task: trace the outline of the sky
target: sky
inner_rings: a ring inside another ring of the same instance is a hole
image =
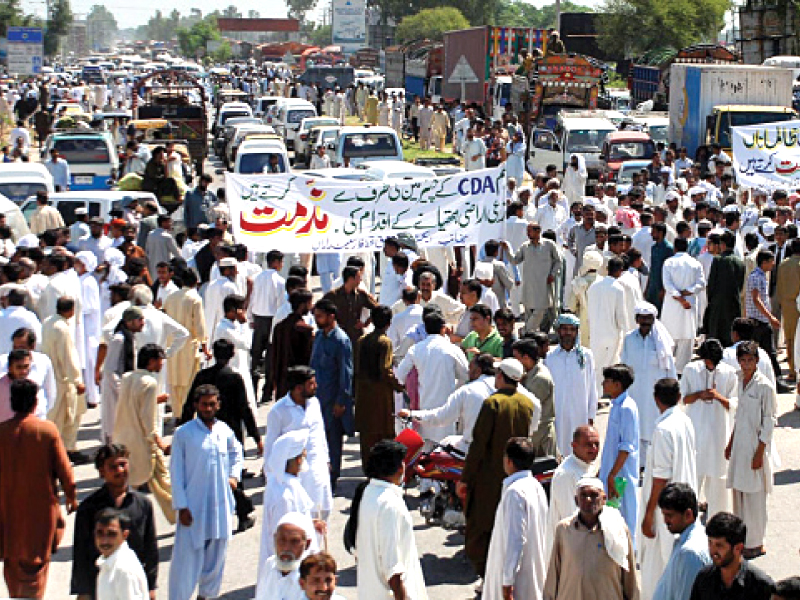
[[[262,17],[267,16],[277,18],[286,17],[286,4],[281,0],[202,0],[190,0],[181,3],[173,2],[165,4],[160,0],[102,0],[71,0],[72,9],[77,18],[84,18],[94,4],[104,4],[114,14],[120,28],[133,27],[144,24],[158,9],[167,14],[177,7],[183,13],[188,14],[191,8],[199,8],[204,14],[220,9],[234,3],[244,16],[250,9],[259,11]],[[41,16],[45,15],[45,0],[22,0],[25,10]],[[323,9],[329,6],[329,0],[319,0],[318,6],[310,17],[313,21],[321,21]],[[602,0],[581,0],[582,4],[593,6],[599,4]],[[537,6],[542,6],[551,2],[543,0],[536,0],[531,3]]]

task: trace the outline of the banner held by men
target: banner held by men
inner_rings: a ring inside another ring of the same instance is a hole
[[[769,123],[757,125],[732,127],[733,170],[738,184],[749,187],[760,187],[768,189],[783,188],[796,189],[800,188],[800,120]]]

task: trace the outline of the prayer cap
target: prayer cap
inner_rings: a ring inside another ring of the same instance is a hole
[[[96,271],[97,265],[97,259],[93,252],[87,251],[80,251],[75,255],[75,259],[79,261],[86,267],[87,271],[92,272]]]
[[[586,487],[589,487],[601,490],[604,490],[605,487],[603,483],[599,478],[595,477],[581,477],[578,481],[576,485],[576,490]]]
[[[658,312],[656,307],[652,304],[645,301],[641,301],[636,303],[634,310],[635,316],[646,315],[650,315],[657,318]]]
[[[304,530],[306,535],[306,540],[314,540],[315,533],[312,519],[306,515],[298,512],[288,512],[279,520],[277,525],[273,534],[283,525],[288,524],[298,527]]]
[[[88,212],[86,208],[84,207],[80,207],[75,209],[74,214],[79,216],[86,215]]]
[[[590,270],[596,270],[600,269],[603,263],[603,257],[599,252],[591,250],[584,253],[583,259],[582,266],[587,272]]]
[[[555,326],[568,325],[578,327],[580,327],[580,320],[578,316],[574,314],[568,313],[561,313],[556,320]]]
[[[18,248],[33,248],[38,247],[40,242],[38,236],[31,234],[26,234],[19,239],[16,244]]]
[[[519,360],[512,358],[507,358],[500,362],[497,368],[507,377],[512,380],[517,382],[522,379],[524,372],[524,368]]]
[[[479,262],[475,267],[474,274],[474,278],[480,280],[485,280],[494,279],[493,265],[489,263],[483,262]]]
[[[219,261],[219,268],[235,267],[238,265],[238,261],[232,257],[226,257]]]

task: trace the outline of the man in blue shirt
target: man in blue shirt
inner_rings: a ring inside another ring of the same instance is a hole
[[[612,400],[598,477],[606,484],[607,497],[612,501],[620,496],[616,479],[620,478],[625,481],[619,508],[625,520],[635,547],[638,521],[638,502],[637,493],[639,474],[639,421],[637,404],[627,394],[627,390],[634,382],[634,373],[628,365],[617,364],[603,369],[603,396]]]
[[[59,156],[59,151],[55,148],[50,149],[50,159],[45,162],[45,166],[53,178],[54,190],[64,192],[69,190],[71,179],[70,169],[67,161]]]
[[[660,313],[662,303],[664,290],[662,273],[664,262],[675,254],[672,244],[665,240],[667,231],[666,223],[660,222],[652,225],[651,230],[651,234],[654,244],[651,249],[650,272],[647,287],[645,291],[645,299],[649,302],[657,307]]]
[[[330,300],[322,299],[314,306],[314,316],[318,329],[314,342],[310,364],[311,368],[315,370],[317,381],[317,395],[322,411],[331,465],[331,486],[334,493],[340,473],[344,435],[354,435],[353,390],[353,362],[351,342],[346,333],[337,325],[336,314],[336,305]]]
[[[679,536],[675,542],[671,556],[655,589],[653,600],[683,600],[689,598],[696,575],[705,566],[711,564],[705,527],[698,521],[698,504],[696,494],[687,483],[670,483],[661,492],[658,499],[658,505],[662,512],[666,526],[671,534]]]
[[[208,189],[212,181],[212,177],[205,173],[200,176],[197,187],[185,195],[183,206],[184,206],[184,219],[186,227],[196,227],[201,224],[209,224],[208,211],[212,205],[217,202],[217,198],[213,192]]]

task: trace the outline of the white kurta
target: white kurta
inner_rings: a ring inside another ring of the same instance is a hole
[[[330,461],[324,423],[319,403],[316,397],[307,399],[305,408],[296,404],[288,395],[277,401],[268,414],[266,430],[264,438],[264,458],[265,464],[269,459],[271,449],[278,437],[290,431],[304,429],[308,430],[307,458],[309,469],[299,474],[301,483],[314,503],[314,517],[326,519],[333,506],[329,466]]]
[[[218,323],[213,335],[213,340],[226,339],[234,345],[234,356],[228,365],[241,376],[244,382],[248,403],[254,416],[257,414],[257,408],[256,397],[250,372],[250,351],[252,343],[252,331],[247,324],[232,321],[223,317]]]
[[[567,197],[571,206],[575,202],[582,201],[585,194],[585,190],[588,174],[584,163],[580,162],[577,169],[570,166],[566,168],[564,173],[563,188],[564,193]]]
[[[627,334],[624,340],[621,362],[631,367],[634,373],[634,382],[628,390],[628,394],[636,403],[638,408],[640,440],[649,444],[652,437],[656,422],[659,418],[659,412],[653,396],[654,385],[661,378],[677,378],[674,362],[671,353],[668,357],[668,364],[665,368],[660,365],[652,335],[642,336],[637,328]],[[640,453],[647,453],[645,443],[640,448]]]
[[[513,586],[515,597],[522,599],[534,599],[542,597],[546,572],[545,538],[547,514],[547,500],[542,486],[532,475],[530,471],[520,471],[506,478],[503,483],[502,496],[495,515],[495,521],[490,542],[482,600],[503,600],[502,586]]]
[[[268,475],[268,482],[264,494],[261,539],[258,569],[259,575],[267,566],[267,560],[275,554],[274,536],[281,518],[291,512],[297,512],[305,515],[311,519],[315,517],[313,513],[313,503],[303,487],[298,477],[285,473],[281,476]]]
[[[82,311],[84,330],[85,365],[84,372],[84,382],[86,386],[86,402],[92,404],[99,404],[100,396],[98,387],[95,383],[94,373],[101,334],[101,312],[99,287],[95,277],[90,273],[80,276],[82,288]]]
[[[235,295],[240,293],[235,283],[227,278],[220,278],[210,282],[205,291],[204,298],[204,311],[207,330],[212,333],[209,345],[212,345],[215,340],[214,336],[217,325],[222,318],[224,318],[223,302],[226,297],[230,295]]]
[[[618,363],[622,345],[623,336],[626,330],[626,325],[630,320],[625,307],[625,293],[623,288],[613,277],[607,277],[594,283],[589,289],[587,293],[589,309],[591,349],[594,354],[597,384],[601,384],[602,368]]]
[[[679,252],[665,261],[663,266],[662,275],[665,292],[660,320],[675,340],[695,339],[698,321],[697,300],[701,291],[705,288],[706,282],[702,264],[687,253]],[[677,300],[681,296],[682,289],[693,294],[684,298],[692,307],[686,310]]]
[[[764,349],[760,348],[758,350],[759,361],[757,367],[758,371],[764,375],[774,386],[775,382],[775,373],[768,355]],[[741,373],[741,369],[736,356],[736,349],[741,342],[738,342],[723,351],[723,362],[734,368],[737,374]]]
[[[598,391],[595,373],[595,363],[592,351],[587,348],[582,348],[584,356],[584,366],[580,366],[576,349],[569,352],[558,346],[550,350],[544,362],[551,374],[554,384],[555,425],[558,449],[562,456],[569,456],[572,452],[571,444],[574,431],[578,426],[585,425],[597,415]]]
[[[56,314],[56,305],[59,298],[67,296],[72,297],[75,301],[75,315],[69,321],[73,336],[73,340],[84,340],[82,321],[82,296],[80,292],[81,288],[79,280],[76,284],[77,275],[71,268],[51,276],[48,284],[40,296],[36,311],[42,322],[50,316]],[[78,349],[80,364],[84,365],[84,349],[82,343]]]
[[[0,311],[0,322],[3,330],[0,334],[0,354],[5,354],[11,351],[13,346],[12,341],[12,334],[21,328],[26,328],[30,329],[35,333],[36,339],[36,348],[41,348],[42,332],[42,328],[41,323],[36,314],[22,306],[10,306]]]
[[[415,542],[412,518],[403,499],[403,493],[400,487],[379,479],[372,479],[365,489],[359,511],[359,524],[356,540],[358,555],[357,568],[358,600],[391,600],[393,596],[387,582],[395,575],[401,574],[406,590],[408,600],[427,600],[425,583]]]
[[[671,407],[662,413],[658,419],[652,438],[652,449],[647,453],[642,492],[642,505],[650,498],[654,478],[665,479],[672,483],[686,483],[696,490],[697,483],[695,433],[691,421],[679,407]],[[674,544],[674,537],[666,527],[660,509],[656,508],[653,519],[656,538],[638,537],[639,541],[642,591],[641,596],[642,600],[650,600],[672,552]],[[645,511],[641,509],[639,519],[640,527]]]
[[[554,473],[551,483],[549,508],[545,558],[549,561],[555,534],[556,526],[563,520],[574,515],[578,508],[575,500],[577,483],[582,477],[593,476],[595,469],[592,464],[586,463],[575,455],[571,454],[560,464]]]
[[[100,557],[96,562],[99,569],[97,580],[97,600],[149,600],[149,593],[147,581],[142,565],[134,551],[128,546],[127,542],[123,542],[117,550],[107,558]]]
[[[295,570],[285,575],[276,568],[276,557],[271,555],[260,571],[258,577],[255,596],[256,600],[294,600],[301,599],[305,596],[305,592],[299,587],[299,570]]]
[[[729,512],[731,503],[730,493],[726,488],[726,481],[728,462],[723,453],[730,437],[735,409],[738,380],[736,371],[728,364],[721,362],[713,371],[709,371],[701,359],[690,363],[685,367],[681,380],[681,393],[684,398],[688,395],[710,389],[715,389],[732,403],[728,410],[717,401],[698,400],[685,406],[685,412],[692,422],[697,440],[701,442],[697,449],[696,464],[698,480],[698,498],[704,491],[708,506],[708,515],[711,516],[721,511]]]
[[[420,408],[424,410],[435,409],[443,405],[457,387],[468,379],[468,362],[462,350],[442,335],[431,335],[411,348],[395,371],[398,379],[403,385],[412,368],[416,367],[419,377],[419,388]],[[456,432],[453,423],[441,427],[429,426],[423,423],[418,432],[423,438],[437,441]]]

